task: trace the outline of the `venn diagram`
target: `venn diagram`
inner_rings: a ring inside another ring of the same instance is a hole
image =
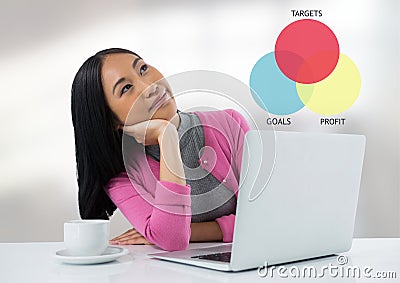
[[[350,108],[356,100],[359,94],[361,85],[361,78],[357,67],[349,57],[340,52],[339,45],[337,38],[331,29],[321,22],[310,19],[303,19],[294,22],[285,27],[277,38],[274,51],[265,55],[258,60],[251,71],[250,84],[252,95],[256,103],[268,113],[279,115],[286,115],[294,113],[305,107],[316,113],[323,115],[335,115],[343,112]]]

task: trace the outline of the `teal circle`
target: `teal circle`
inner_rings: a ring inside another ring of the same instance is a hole
[[[287,115],[296,112],[305,106],[297,94],[296,83],[285,76],[280,70],[276,62],[274,52],[270,52],[259,59],[254,66],[250,75],[250,81],[251,93],[256,103],[263,109],[269,113],[279,115]]]

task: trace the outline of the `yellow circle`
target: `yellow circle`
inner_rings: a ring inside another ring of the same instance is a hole
[[[350,108],[357,98],[358,97],[361,85],[361,78],[357,67],[349,57],[343,54],[340,54],[337,65],[333,71],[328,77],[321,81],[313,84],[306,84],[296,83],[297,92],[301,100],[307,108],[316,113],[323,115],[333,115],[338,114]]]

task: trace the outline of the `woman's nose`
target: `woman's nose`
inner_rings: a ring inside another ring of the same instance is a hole
[[[145,98],[150,98],[158,94],[159,90],[159,89],[158,85],[154,84],[152,85],[151,85],[145,89],[144,94],[143,94]]]

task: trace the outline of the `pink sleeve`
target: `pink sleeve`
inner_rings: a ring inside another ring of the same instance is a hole
[[[190,186],[185,186],[170,182],[157,180],[154,199],[148,192],[145,197],[143,193],[139,194],[138,191],[143,192],[145,191],[142,186],[137,183],[131,182],[126,172],[124,172],[111,180],[105,189],[110,198],[136,230],[140,233],[150,242],[155,244],[161,248],[168,251],[179,250],[184,250],[188,247],[191,233],[190,222],[191,224],[191,209]],[[153,199],[154,205],[148,202],[149,197]]]
[[[239,133],[243,137],[237,136],[238,140],[239,138],[238,143],[243,142],[244,134],[251,129],[248,122],[244,116],[240,113],[237,111],[233,109],[229,109],[227,110],[226,110],[234,119],[239,127],[240,130]]]
[[[229,214],[231,215],[226,215],[218,218],[214,220],[218,223],[218,224],[220,228],[223,235],[223,242],[231,242],[233,241],[233,237],[235,218],[235,214]]]
[[[233,170],[240,174],[241,166],[241,160],[243,151],[244,139],[245,133],[251,129],[246,119],[237,111],[229,108],[226,112],[230,114],[237,124],[231,128],[231,132],[236,142],[236,160],[238,161],[233,164]],[[223,235],[223,242],[233,242],[234,227],[235,219],[235,214],[231,214],[220,217],[215,220],[219,225]]]

